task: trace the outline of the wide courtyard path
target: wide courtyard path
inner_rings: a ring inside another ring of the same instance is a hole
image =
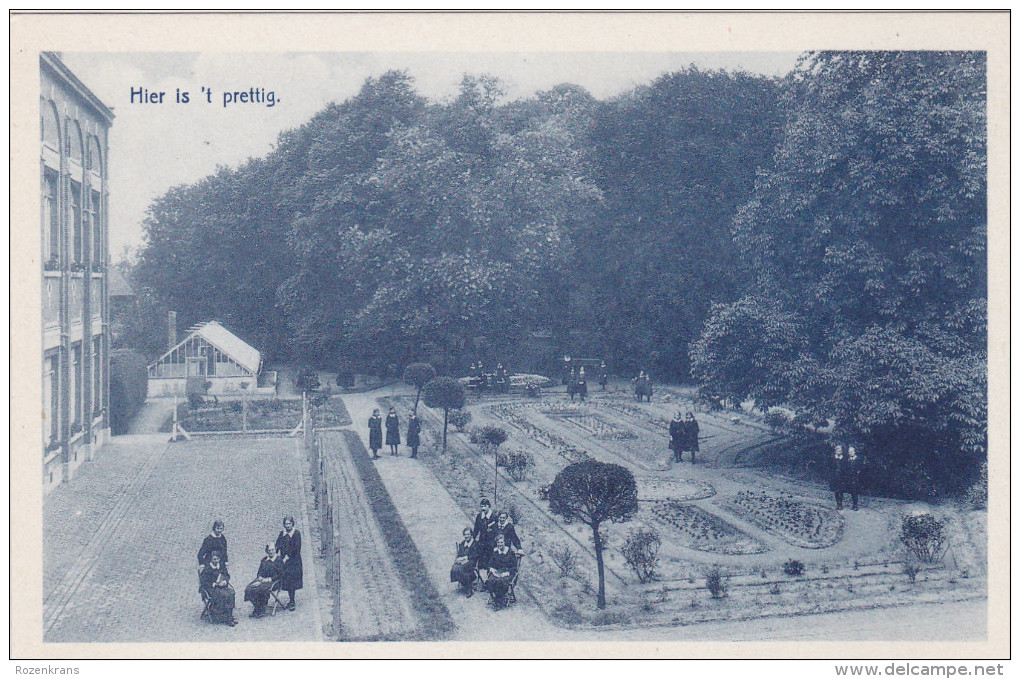
[[[44,503],[44,641],[49,642],[197,642],[220,641],[314,641],[322,639],[311,539],[306,538],[304,548],[304,589],[298,593],[298,610],[256,620],[249,618],[250,605],[243,602],[243,588],[254,577],[266,542],[276,539],[284,515],[294,514],[302,531],[308,536],[299,451],[293,439],[206,440],[168,444],[165,436],[123,436],[101,450],[96,461],[85,465],[76,479],[55,489]],[[211,625],[199,619],[202,606],[197,590],[197,551],[214,518],[225,520],[232,582],[236,591],[238,626]]]

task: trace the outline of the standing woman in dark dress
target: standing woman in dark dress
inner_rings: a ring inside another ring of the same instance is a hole
[[[578,377],[576,384],[576,389],[580,397],[581,402],[585,401],[587,394],[587,385],[585,369],[582,365],[579,370]]]
[[[391,452],[391,456],[398,456],[398,447],[400,443],[399,423],[399,419],[393,407],[390,407],[385,423],[386,429],[386,443],[390,448]]]
[[[673,452],[673,456],[674,462],[682,462],[682,453],[686,445],[686,425],[681,416],[679,410],[669,424],[669,432],[670,440],[669,447]]]
[[[474,537],[480,544],[480,552],[478,561],[479,571],[485,571],[488,567],[488,562],[492,552],[496,530],[496,518],[491,509],[491,503],[487,498],[483,498],[480,503],[480,510],[475,519],[472,533]]]
[[[699,436],[700,430],[699,425],[692,412],[687,412],[685,422],[685,432],[687,443],[685,448],[691,452],[691,464],[696,464],[696,455],[699,450]]]
[[[369,419],[368,423],[369,429],[369,447],[372,452],[372,459],[379,459],[378,451],[383,446],[382,427],[382,420],[379,409],[374,409],[372,415]]]
[[[608,382],[608,370],[605,361],[602,361],[599,369],[598,382],[600,386],[602,391],[606,391]]]
[[[215,551],[219,551],[221,560],[224,566],[228,564],[227,551],[227,541],[223,533],[225,526],[222,520],[216,519],[213,524],[211,533],[205,537],[198,553],[199,572],[201,573],[203,566],[207,565],[210,561],[211,554]]]
[[[522,545],[521,541],[515,529],[514,524],[507,511],[501,511],[498,515],[496,528],[497,534],[504,537],[505,544],[518,554],[523,554]]]
[[[421,420],[418,418],[416,410],[412,410],[411,414],[409,418],[406,439],[406,443],[412,450],[411,458],[416,458],[420,444]]]
[[[296,590],[303,588],[303,567],[301,555],[301,534],[295,527],[295,522],[293,516],[286,516],[283,522],[284,530],[280,532],[276,542],[276,548],[283,562],[282,590],[287,591],[289,598],[287,609],[291,611],[295,610],[296,606],[295,594]]]

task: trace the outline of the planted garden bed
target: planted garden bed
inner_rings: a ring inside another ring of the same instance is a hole
[[[843,536],[844,521],[841,515],[835,510],[803,502],[788,496],[775,495],[764,491],[747,490],[740,492],[725,504],[727,509],[794,546],[815,549],[828,547],[839,541]]]
[[[278,399],[262,400],[248,400],[245,414],[245,404],[239,400],[230,401],[222,400],[216,405],[193,409],[186,403],[178,404],[178,421],[188,432],[219,432],[248,430],[255,431],[292,430],[300,422],[302,415],[302,402],[298,400],[282,400]],[[310,405],[309,413],[319,428],[348,426],[352,422],[342,399],[320,397],[315,405]],[[160,429],[169,433],[172,421],[168,420]]]
[[[673,499],[652,502],[652,513],[679,544],[701,551],[725,554],[759,554],[768,550],[767,546],[720,518],[696,506]]]

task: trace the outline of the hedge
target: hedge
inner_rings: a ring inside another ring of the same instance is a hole
[[[127,433],[131,422],[143,406],[147,395],[147,365],[145,359],[136,351],[129,349],[118,349],[111,351],[110,362],[110,421],[112,435],[119,435]]]

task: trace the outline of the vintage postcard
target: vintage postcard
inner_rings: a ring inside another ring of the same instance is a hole
[[[309,657],[1007,658],[1009,623],[1008,251],[1009,13],[11,14],[12,550],[12,658]]]

